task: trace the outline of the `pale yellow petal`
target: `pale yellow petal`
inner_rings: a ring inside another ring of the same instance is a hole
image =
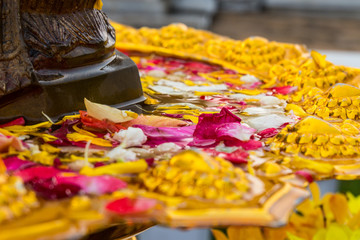
[[[131,120],[137,117],[137,114],[133,112],[120,110],[116,108],[112,107],[102,104],[94,103],[85,98],[84,101],[87,111],[88,115],[96,119],[100,120],[104,120],[106,119],[116,123],[126,122]]]
[[[350,230],[347,226],[335,224],[331,224],[328,228],[326,232],[326,238],[323,240],[349,240],[351,236],[351,232]]]
[[[324,229],[320,229],[314,236],[312,240],[325,240],[326,238],[326,230]]]

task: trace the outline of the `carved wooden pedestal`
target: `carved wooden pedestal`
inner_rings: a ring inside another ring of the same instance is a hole
[[[136,65],[126,56],[115,51],[115,32],[104,13],[94,7],[97,0],[85,0],[79,1],[63,0],[0,0],[0,121],[5,121],[21,116],[32,122],[45,120],[42,111],[50,117],[55,118],[84,108],[83,101],[84,97],[96,102],[122,107],[139,102],[144,100],[139,76]]]

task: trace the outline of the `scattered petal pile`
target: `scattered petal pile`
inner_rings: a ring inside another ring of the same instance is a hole
[[[327,235],[335,233],[343,239],[353,239],[358,233],[359,213],[355,203],[359,200],[351,195],[328,195],[321,201],[317,195],[313,195],[313,201],[307,200],[293,213],[295,206],[310,195],[306,188],[309,182],[325,179],[360,179],[359,143],[360,135],[359,111],[360,99],[360,70],[331,64],[323,55],[298,45],[273,42],[257,37],[238,41],[177,24],[158,29],[142,28],[138,30],[115,23],[118,49],[129,55],[138,65],[146,100],[139,108],[142,113],[117,109],[85,99],[86,110],[81,110],[77,115],[66,116],[57,123],[47,122],[30,125],[21,117],[0,126],[0,239],[46,239],[78,237],[93,233],[110,224],[121,222],[129,223],[129,231],[138,232],[157,223],[175,227],[200,227],[236,225],[247,225],[269,227],[284,227],[279,230],[252,228],[229,228],[226,235],[214,229],[214,235],[219,239],[237,239],[236,235],[241,236],[251,234],[257,239],[312,239],[326,239]]]

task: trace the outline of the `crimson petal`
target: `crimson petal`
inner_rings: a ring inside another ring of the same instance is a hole
[[[1,128],[12,126],[17,125],[23,125],[21,126],[25,125],[25,121],[23,117],[19,117],[21,118],[18,118],[4,124],[1,124],[0,127]]]
[[[194,138],[197,139],[216,139],[217,134],[216,133],[216,129],[220,124],[227,123],[240,123],[241,119],[237,116],[232,113],[226,108],[221,108],[223,109],[219,112],[221,113],[209,114],[201,114],[199,117],[199,121],[194,132]]]

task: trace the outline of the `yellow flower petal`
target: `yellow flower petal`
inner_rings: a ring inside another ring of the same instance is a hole
[[[287,104],[287,105],[285,109],[285,110],[289,112],[290,111],[292,110],[295,115],[302,118],[308,116],[308,115],[300,106],[293,104]]]
[[[326,55],[323,55],[315,51],[311,51],[311,56],[316,64],[319,68],[325,68],[327,64],[326,57]]]
[[[325,240],[326,238],[326,230],[324,229],[320,229],[314,236],[312,240]]]
[[[345,224],[346,221],[350,214],[350,211],[347,202],[347,200],[345,196],[341,194],[335,194],[331,196],[330,201],[330,207],[334,215],[336,221],[340,224]]]
[[[4,129],[11,132],[23,134],[23,135],[26,134],[34,132],[36,132],[41,128],[50,128],[52,125],[52,123],[47,121],[48,122],[43,122],[38,124],[26,126],[16,125],[11,126],[7,127],[4,127]]]
[[[105,162],[110,160],[110,158],[106,157],[100,158],[102,157],[97,158],[93,157],[88,157],[87,160],[88,162],[93,163],[101,162]],[[84,157],[76,156],[75,155],[71,155],[69,160],[71,160],[71,162],[78,161],[84,161],[85,159]]]
[[[58,153],[62,150],[61,149],[53,146],[49,144],[42,144],[40,147],[42,151],[43,151],[51,153]]]
[[[302,134],[303,133],[310,133],[329,134],[339,135],[342,133],[341,132],[338,128],[331,124],[325,121],[315,117],[307,117],[296,125],[297,129],[296,129],[298,133]]]
[[[57,140],[58,138],[52,135],[43,133],[36,133],[32,132],[34,133],[29,133],[30,135],[35,136],[42,138],[45,142],[51,142]]]
[[[356,135],[360,133],[358,132],[360,132],[358,128],[353,125],[349,123],[346,123],[341,125],[341,130],[344,134],[349,135]]]
[[[138,117],[138,114],[134,112],[130,111],[125,111],[125,112],[128,116],[129,117],[134,119]]]
[[[360,229],[359,229],[355,231],[354,231],[351,236],[350,239],[351,240],[359,240],[360,238]]]
[[[249,239],[249,236],[251,236],[251,239],[256,240],[264,240],[263,236],[259,227],[236,227],[232,226],[227,229],[228,239],[231,240],[238,240]]]
[[[112,175],[128,174],[135,173],[139,173],[143,172],[147,169],[148,165],[145,160],[137,160],[139,161],[129,162],[116,163],[105,166],[95,168],[85,167],[80,171],[80,174],[91,176]]]
[[[85,142],[91,141],[91,145],[92,144],[105,147],[112,147],[112,145],[110,141],[100,138],[96,138],[85,135],[84,135],[77,133],[71,133],[66,135],[67,139],[71,141],[78,142],[84,141]]]
[[[2,128],[0,128],[0,134],[2,134],[6,136],[16,136],[13,134],[9,131]]]
[[[72,115],[69,115],[65,116],[59,121],[54,124],[56,125],[60,125],[66,121],[66,120],[70,120],[80,118],[80,114],[76,114]]]
[[[70,220],[64,219],[60,219],[58,220],[50,221],[43,223],[42,223],[16,228],[15,232],[13,228],[7,229],[2,229],[1,232],[1,240],[25,239],[35,239],[40,237],[62,232],[68,230],[71,226],[72,224]]]
[[[204,172],[211,172],[215,168],[211,163],[207,161],[207,155],[203,155],[197,152],[189,150],[180,153],[172,157],[170,161],[170,164],[184,169],[192,170]]]
[[[351,229],[359,229],[360,231],[360,210],[359,212],[352,216],[349,220],[347,224]],[[359,237],[358,239],[360,239]]]
[[[336,85],[330,89],[329,94],[331,94],[332,97],[337,98],[342,98],[346,97],[359,96],[360,94],[360,89],[356,87],[346,84],[338,84]]]
[[[69,209],[70,207],[71,211],[75,211],[75,212],[88,210],[91,206],[91,199],[87,196],[76,196],[71,199]]]
[[[352,193],[348,192],[347,194],[346,192],[346,195],[348,199],[348,203],[350,210],[352,214],[356,214],[360,212],[360,196],[355,197]]]
[[[254,176],[255,176],[255,171],[253,167],[252,168],[252,164],[251,161],[248,161],[247,165],[247,169],[248,173]]]
[[[287,231],[287,236],[288,240],[306,240],[304,238],[298,237],[288,232]]]
[[[0,174],[2,174],[6,172],[6,167],[4,163],[0,157]]]
[[[96,135],[90,132],[80,128],[76,125],[75,126],[74,124],[73,129],[80,134],[92,137],[96,137]]]
[[[295,157],[291,162],[292,167],[296,168],[297,169],[307,169],[312,170],[318,173],[329,175],[333,173],[334,167],[332,164],[324,163],[320,162],[316,162],[316,161],[298,157]]]
[[[326,236],[325,240],[346,240],[350,239],[351,233],[350,229],[346,226],[337,224],[331,224],[328,228],[326,232]]]
[[[312,194],[312,198],[315,204],[315,205],[319,205],[320,203],[320,189],[317,183],[314,182],[309,185],[309,188]]]
[[[283,228],[265,228],[264,231],[264,236],[266,240],[281,240],[286,239],[287,234],[286,229],[287,231],[286,227],[281,227]]]
[[[158,100],[153,98],[146,94],[145,95],[146,99],[144,103],[148,105],[155,105],[160,103]]]
[[[225,234],[221,231],[216,229],[212,229],[212,231],[211,229],[213,236],[214,234],[215,240],[228,240],[228,239]]]
[[[243,94],[253,96],[258,95],[262,93],[266,93],[266,90],[259,90],[255,89],[255,90],[246,89],[242,89],[240,90],[233,90],[234,92]]]
[[[42,152],[35,154],[32,156],[31,157],[31,161],[43,164],[43,165],[52,166],[56,157],[56,156],[50,154],[50,153],[42,151]]]
[[[193,122],[195,124],[197,124],[199,119],[197,116],[187,115],[183,115],[183,119],[189,120]]]
[[[95,3],[94,8],[100,10],[102,9],[103,5],[102,0],[97,0]]]
[[[270,162],[265,162],[261,167],[266,174],[270,174],[271,175],[279,173],[281,171],[281,167],[276,163]]]
[[[324,227],[327,226],[329,226],[333,221],[334,223],[335,219],[333,212],[331,208],[331,204],[330,199],[332,195],[332,194],[328,193],[330,194],[325,194],[325,195],[322,200],[322,206],[324,218],[324,220],[326,220]]]
[[[222,93],[216,92],[204,92],[194,91],[194,95],[199,96],[212,96],[221,94]]]

